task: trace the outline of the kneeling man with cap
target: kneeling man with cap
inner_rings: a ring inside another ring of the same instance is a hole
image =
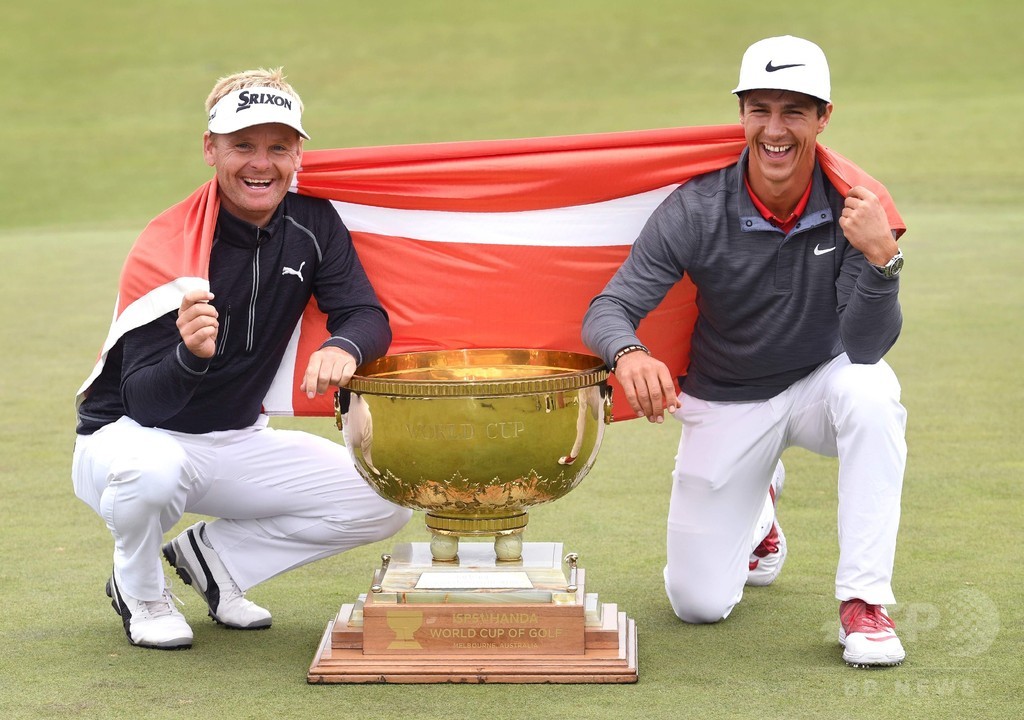
[[[882,358],[897,340],[903,322],[898,297],[902,257],[880,196],[860,185],[843,194],[827,180],[816,157],[816,138],[828,125],[832,112],[829,69],[822,49],[807,40],[786,36],[765,39],[750,46],[743,57],[736,94],[747,146],[736,165],[698,177],[677,188],[652,215],[621,268],[591,305],[584,320],[583,340],[611,366],[635,412],[659,423],[666,409],[683,423],[668,514],[666,590],[677,616],[690,623],[711,623],[726,618],[742,597],[745,585],[766,585],[777,576],[786,545],[772,516],[781,486],[778,462],[785,448],[796,446],[839,459],[838,496],[839,561],[835,579],[844,660],[854,666],[900,664],[906,655],[884,606],[895,601],[891,584],[906,456],[905,413],[896,376]],[[692,335],[691,362],[677,397],[667,365],[650,356],[636,336],[636,327],[685,273],[696,286],[699,315]],[[764,559],[772,560],[771,573],[757,575]]]
[[[122,274],[117,315],[99,363],[79,393],[77,438],[72,473],[76,494],[103,518],[114,539],[113,569],[105,589],[132,645],[163,649],[190,648],[194,634],[167,590],[161,560],[162,537],[189,511],[221,519],[194,524],[162,547],[162,554],[180,577],[201,595],[213,620],[229,629],[269,628],[272,614],[244,597],[245,590],[288,570],[395,534],[412,513],[381,498],[358,476],[346,450],[335,442],[307,433],[272,429],[261,407],[302,315],[312,297],[325,316],[330,338],[308,358],[300,390],[310,397],[347,384],[357,366],[385,354],[391,339],[388,318],[364,272],[349,234],[329,202],[287,192],[303,155],[302,102],[280,71],[256,70],[221,78],[207,100],[208,128],[203,137],[203,153],[216,178],[150,224],[131,251]],[[208,265],[208,278],[179,276],[182,254],[203,254],[194,265]],[[212,225],[206,247],[192,240],[188,230],[205,221]]]

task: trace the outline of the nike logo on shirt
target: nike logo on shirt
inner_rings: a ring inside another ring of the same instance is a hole
[[[816,256],[824,255],[833,251],[837,248],[834,246],[827,248],[822,249],[819,245],[816,245],[813,251]]]

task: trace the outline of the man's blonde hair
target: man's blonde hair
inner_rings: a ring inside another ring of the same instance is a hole
[[[298,104],[300,114],[303,110],[303,104],[298,94],[286,80],[282,66],[275,69],[268,69],[262,68],[235,73],[221,78],[217,81],[206,100],[205,106],[207,114],[211,111],[218,101],[226,95],[237,90],[253,87],[268,87],[283,91],[294,97]]]

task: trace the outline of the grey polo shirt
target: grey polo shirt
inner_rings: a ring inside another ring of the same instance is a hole
[[[746,150],[737,164],[693,179],[676,189],[652,214],[622,266],[588,308],[583,325],[583,341],[610,365],[617,350],[639,341],[635,333],[638,324],[686,273],[696,286],[699,316],[693,330],[690,366],[681,383],[685,393],[710,401],[751,401],[771,398],[827,361],[846,351],[853,363],[876,363],[893,346],[901,330],[902,316],[898,300],[899,279],[886,279],[847,241],[838,223],[845,198],[826,180],[819,166],[815,167],[810,198],[795,227],[787,234],[764,219],[755,207],[743,182],[747,159]]]

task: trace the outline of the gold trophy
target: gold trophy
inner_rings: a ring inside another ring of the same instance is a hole
[[[400,505],[424,511],[431,542],[400,544],[383,557],[366,594],[343,606],[326,630],[307,676],[310,683],[401,682],[506,682],[521,683],[636,682],[636,624],[623,613],[584,590],[584,572],[575,553],[563,553],[561,542],[522,542],[530,507],[558,499],[577,486],[594,464],[612,411],[606,369],[599,358],[579,353],[520,349],[473,349],[396,354],[362,366],[336,401],[337,421],[358,471],[380,495]],[[494,542],[459,542],[463,538],[489,538]]]

